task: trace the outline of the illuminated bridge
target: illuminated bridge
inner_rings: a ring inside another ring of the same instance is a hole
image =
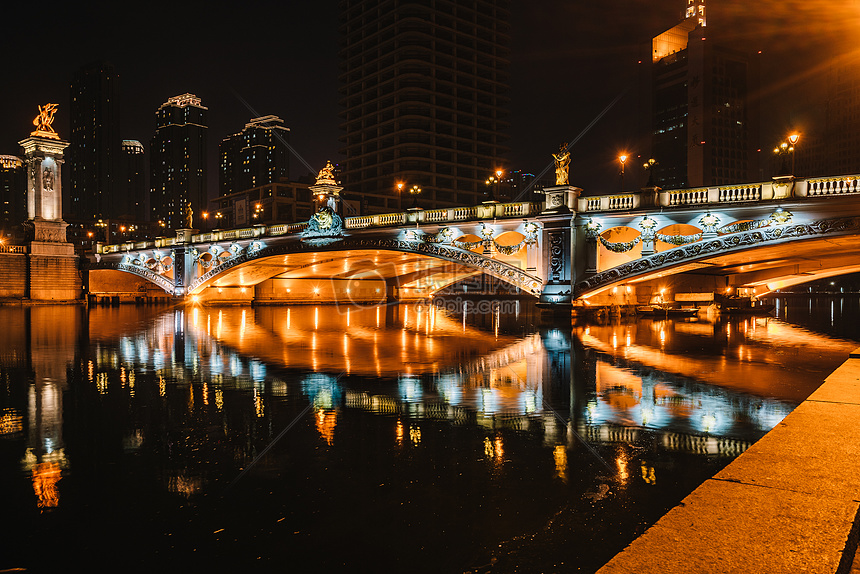
[[[483,274],[507,283],[551,306],[566,307],[576,300],[609,305],[647,302],[657,291],[692,297],[726,292],[755,295],[811,280],[860,271],[860,175],[799,179],[786,175],[766,182],[730,186],[669,190],[649,188],[627,193],[580,197],[580,189],[568,186],[546,188],[544,203],[487,203],[476,206],[343,218],[323,209],[308,222],[199,233],[193,229],[178,230],[176,236],[152,241],[99,246],[90,270],[90,294],[138,294],[155,285],[169,295],[214,303],[335,302],[356,303],[424,299],[461,280]]]

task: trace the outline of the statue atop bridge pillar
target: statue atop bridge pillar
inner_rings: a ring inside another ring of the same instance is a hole
[[[317,209],[321,210],[326,207],[332,210],[335,214],[339,214],[340,192],[344,188],[338,185],[334,172],[335,169],[330,160],[328,160],[326,166],[321,169],[316,179],[315,185],[309,186],[310,191],[315,195],[317,202]]]
[[[51,125],[58,105],[50,103],[39,107],[39,115],[32,121],[36,128],[29,137],[19,142],[24,151],[24,163],[27,175],[27,220],[24,225],[28,228],[29,244],[28,298],[32,300],[76,300],[82,297],[81,280],[73,244],[66,240],[67,223],[63,220],[61,168],[64,162],[64,150],[71,144],[62,140]]]
[[[556,176],[556,186],[546,187],[543,191],[545,198],[543,213],[555,214],[575,212],[578,198],[582,189],[569,185],[568,176],[568,170],[570,162],[570,156],[567,143],[561,143],[558,154],[552,154],[555,160]]]

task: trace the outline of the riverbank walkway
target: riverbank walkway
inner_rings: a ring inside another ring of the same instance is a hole
[[[815,573],[860,574],[860,552],[856,552],[860,534],[860,354],[859,348],[807,399],[766,435],[724,469],[699,487],[599,570],[598,574],[638,573],[672,574],[677,573],[715,574],[720,573],[778,574]]]

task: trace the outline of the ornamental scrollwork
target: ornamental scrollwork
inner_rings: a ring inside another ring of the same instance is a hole
[[[678,247],[629,262],[596,274],[578,283],[575,289],[576,295],[592,290],[602,285],[629,278],[640,273],[649,272],[687,261],[698,259],[710,255],[724,253],[739,249],[743,249],[763,243],[816,236],[841,234],[860,231],[860,217],[850,217],[819,220],[812,223],[780,226],[774,225],[757,225],[762,222],[741,222],[745,224],[757,224],[755,228],[742,230],[735,233]]]

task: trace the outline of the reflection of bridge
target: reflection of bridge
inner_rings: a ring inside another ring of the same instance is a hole
[[[304,223],[199,233],[195,230],[179,230],[174,238],[99,247],[91,273],[91,291],[109,293],[125,290],[116,272],[157,285],[168,294],[212,302],[378,301],[425,298],[465,278],[483,273],[515,286],[548,304],[567,305],[576,297],[610,304],[636,303],[661,290],[709,295],[742,289],[751,296],[806,281],[860,270],[855,254],[860,236],[860,176],[802,179],[785,176],[766,182],[730,186],[662,191],[658,188],[605,196],[580,197],[578,187],[547,188],[545,203],[484,204],[477,206],[346,218],[333,225],[325,218]]]

